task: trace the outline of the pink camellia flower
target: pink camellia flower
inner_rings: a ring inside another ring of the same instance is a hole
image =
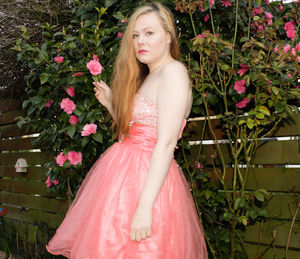
[[[248,71],[248,65],[240,64],[240,68],[241,67],[239,71],[236,73],[239,74],[241,76],[246,72]]]
[[[297,62],[300,63],[300,56],[299,56],[297,57],[296,58]]]
[[[69,86],[67,89],[67,94],[72,97],[76,96],[75,95],[75,90],[73,86]]]
[[[276,45],[273,51],[276,52],[278,51],[278,46]]]
[[[294,48],[292,48],[290,52],[291,52],[292,55],[296,56],[296,49]]]
[[[60,52],[61,50],[62,49],[57,49],[57,52]]]
[[[56,157],[56,162],[59,166],[63,167],[64,164],[67,159],[67,155],[63,155],[63,152],[59,152],[61,153]]]
[[[46,181],[45,181],[47,188],[50,188],[52,184],[51,179],[50,181],[50,177],[49,175]]]
[[[280,10],[281,12],[283,10],[283,6],[281,4],[279,8]]]
[[[224,0],[226,1],[221,1],[221,6],[224,6],[225,8],[232,5],[228,0]]]
[[[204,167],[199,161],[197,164],[197,169],[199,169],[204,168]]]
[[[269,0],[266,0],[266,4],[269,5]]]
[[[298,52],[300,52],[300,42],[298,42],[295,48],[297,51]]]
[[[289,21],[291,22],[287,22],[284,27],[285,30],[288,38],[291,38],[289,39],[293,40],[296,34],[295,25],[294,21]]]
[[[122,39],[123,37],[123,33],[122,32],[118,32],[117,35],[118,38]]]
[[[82,162],[82,154],[81,152],[69,151],[67,155],[69,161],[71,165],[76,165]]]
[[[81,136],[87,136],[91,134],[95,134],[97,129],[97,125],[93,123],[91,124],[86,124],[83,128],[82,133],[81,131]]]
[[[59,184],[59,180],[57,179],[53,179],[52,182],[54,185],[58,185]]]
[[[68,114],[72,114],[73,110],[77,107],[76,106],[73,101],[68,98],[64,98],[61,102],[60,107],[62,109]]]
[[[85,74],[81,72],[77,72],[73,74],[72,77],[75,77],[80,76]]]
[[[58,56],[54,58],[54,61],[57,63],[63,63],[64,59],[64,57],[62,56]]]
[[[210,7],[212,8],[213,4],[214,4],[214,0],[209,0]]]
[[[210,17],[208,13],[204,18],[205,23],[209,18]]]
[[[283,49],[286,54],[288,52],[290,48],[290,44],[286,44],[283,48]]]
[[[49,100],[45,105],[47,108],[51,107],[51,106],[54,101],[53,100]]]
[[[87,67],[90,71],[91,74],[95,76],[99,74],[101,74],[103,68],[102,67],[97,56],[95,55],[93,55],[93,60],[89,61],[86,66],[87,66]]]
[[[72,125],[76,125],[78,122],[78,117],[75,115],[71,115],[69,121],[70,124]]]
[[[204,38],[208,35],[204,34],[198,34],[197,37],[198,39],[203,38]]]
[[[267,20],[267,24],[268,26],[272,24],[273,23],[272,19],[273,17],[271,13],[266,11],[265,14]]]
[[[272,85],[272,80],[271,80],[267,82],[269,83],[268,84]]]
[[[286,75],[291,79],[292,79],[292,75],[290,73],[288,74]]]
[[[246,97],[244,98],[243,99],[243,100],[235,104],[236,107],[241,109],[242,108],[246,107],[249,103],[250,102],[248,98]]]
[[[246,91],[245,82],[246,84],[246,82],[243,78],[242,80],[238,81],[235,82],[234,88],[238,93],[239,94],[247,92]]]
[[[122,23],[126,23],[126,19],[122,19],[121,22]]]

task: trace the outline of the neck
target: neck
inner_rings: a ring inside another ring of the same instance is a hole
[[[159,62],[151,64],[148,64],[149,71],[149,75],[150,74],[158,70],[168,63],[173,60],[172,56],[169,54],[165,56],[159,61]]]

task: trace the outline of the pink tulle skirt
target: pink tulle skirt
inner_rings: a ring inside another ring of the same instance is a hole
[[[68,258],[77,259],[182,259],[202,259],[207,258],[207,254],[204,236],[195,208],[188,184],[176,161],[172,160],[169,171],[152,210],[152,224],[151,237],[139,242],[130,240],[130,228],[131,222],[137,208],[142,189],[145,183],[152,154],[156,141],[156,133],[154,128],[139,124],[134,124],[130,129],[130,137],[126,138],[124,142],[118,142],[114,144],[104,152],[92,167],[83,182],[77,194],[62,223],[46,247],[49,252],[55,255],[60,254]]]

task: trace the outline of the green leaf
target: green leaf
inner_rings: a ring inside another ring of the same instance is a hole
[[[104,5],[106,8],[107,8],[116,3],[121,0],[105,0]]]
[[[264,117],[264,114],[258,112],[257,114],[256,112],[256,116],[255,114],[256,118],[260,119],[264,119],[265,115]]]
[[[68,130],[67,131],[67,132],[71,139],[73,139],[75,133],[76,127],[74,126],[69,126]]]
[[[279,93],[279,89],[278,88],[273,86],[272,89],[273,93],[277,96]]]
[[[42,84],[43,84],[47,82],[49,78],[49,75],[47,73],[44,73],[40,74],[40,78],[39,76],[41,83]]]
[[[240,216],[238,219],[238,221],[242,223],[242,224],[246,226],[247,224],[247,217],[245,216]]]
[[[260,19],[260,17],[258,16],[254,16],[253,19],[255,21]]]
[[[250,118],[248,118],[247,121],[247,126],[250,130],[251,129],[254,127],[253,120]]]
[[[227,211],[223,214],[223,216],[224,220],[229,221],[233,216],[233,214],[231,212]]]
[[[270,112],[268,108],[265,106],[259,106],[258,110],[262,113],[268,116],[270,116]]]
[[[102,143],[103,143],[103,137],[101,133],[97,132],[97,133],[92,135],[92,138],[96,141]]]
[[[265,198],[263,193],[258,190],[254,192],[254,195],[256,199],[262,202],[263,202]]]

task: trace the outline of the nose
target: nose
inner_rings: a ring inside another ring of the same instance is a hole
[[[140,34],[137,40],[137,42],[139,45],[144,43],[145,41],[145,37],[141,34]]]

